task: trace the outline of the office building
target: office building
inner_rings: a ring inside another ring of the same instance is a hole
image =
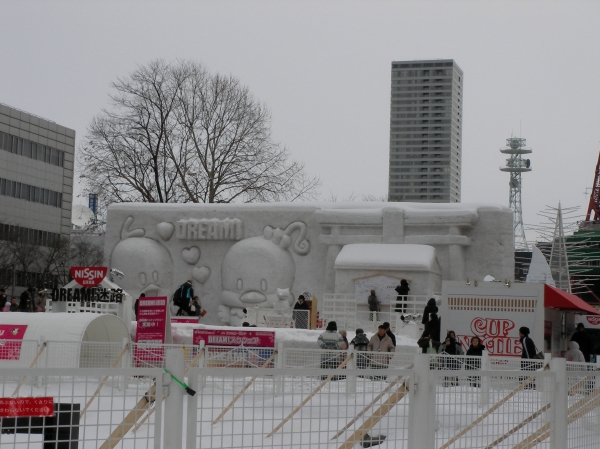
[[[389,175],[389,201],[424,202],[460,202],[461,198],[462,118],[463,72],[453,60],[429,60],[425,61],[396,61],[392,62],[391,79],[390,152]]]
[[[71,210],[73,186],[75,131],[54,122],[0,103],[0,240],[6,241],[13,236],[18,235],[27,242],[38,246],[47,247],[60,238],[70,236],[71,226]],[[21,279],[23,273],[19,272],[17,282],[19,286],[39,284],[30,280],[35,274],[27,274],[26,279]],[[6,273],[2,273],[3,285],[12,284]],[[30,270],[35,271],[35,263]]]

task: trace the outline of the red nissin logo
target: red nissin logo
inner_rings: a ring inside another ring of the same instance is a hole
[[[587,321],[591,324],[594,325],[599,325],[600,323],[600,316],[586,316]]]
[[[84,287],[94,287],[99,285],[106,276],[108,271],[108,267],[71,267],[70,270],[71,275],[76,282],[80,285]]]

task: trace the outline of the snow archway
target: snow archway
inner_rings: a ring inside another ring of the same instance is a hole
[[[42,367],[58,367],[62,368],[81,367],[110,367],[120,352],[124,342],[130,342],[130,336],[126,324],[119,318],[111,314],[65,313],[1,313],[0,318],[0,325],[27,325],[23,338],[23,344],[18,360],[0,360],[0,367],[16,366],[29,366],[38,352],[32,344],[44,340],[50,342],[35,366]]]

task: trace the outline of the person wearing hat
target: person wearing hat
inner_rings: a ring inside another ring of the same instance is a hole
[[[585,328],[583,323],[579,323],[576,328],[576,332],[572,336],[570,341],[578,343],[580,352],[581,351],[585,359],[585,362],[589,363],[591,354],[593,349],[593,345],[591,337],[585,332]]]
[[[300,295],[297,301],[294,305],[292,315],[293,313],[293,319],[295,323],[295,328],[308,329],[309,319],[309,312],[305,312],[311,310],[306,302],[304,295]],[[296,312],[300,310],[301,312]]]
[[[6,301],[4,306],[2,310],[2,312],[10,312],[10,309],[11,305],[10,301]]]

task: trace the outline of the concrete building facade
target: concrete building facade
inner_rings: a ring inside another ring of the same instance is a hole
[[[389,179],[389,201],[426,202],[438,202],[455,203],[461,201],[462,120],[463,72],[454,60],[426,60],[422,61],[392,61],[391,80],[390,148]]]
[[[69,236],[71,229],[71,213],[73,186],[75,131],[43,118],[0,103],[0,240],[5,240],[15,233],[26,237],[27,242],[47,247],[55,239]]]

